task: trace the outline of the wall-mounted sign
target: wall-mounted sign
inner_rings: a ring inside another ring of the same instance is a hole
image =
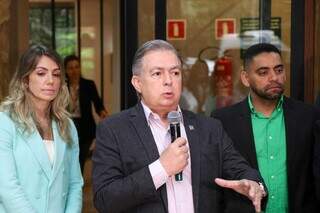
[[[167,40],[186,40],[186,20],[184,19],[171,19],[167,20]]]
[[[223,35],[227,34],[231,34],[236,33],[236,20],[232,18],[222,18],[220,19],[216,19],[215,22],[215,37],[217,40],[221,39]]]
[[[281,50],[286,50],[286,46],[281,40],[281,17],[271,17],[270,22],[270,29],[261,29],[260,24],[260,19],[257,17],[251,17],[249,18],[241,18],[240,21],[240,35],[241,39],[240,46],[241,50],[240,57],[243,58],[244,53],[247,48],[254,44],[259,43],[270,43],[274,45]]]

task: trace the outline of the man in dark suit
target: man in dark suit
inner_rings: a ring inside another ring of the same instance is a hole
[[[260,202],[265,193],[261,184],[262,179],[257,171],[250,168],[247,163],[234,149],[230,140],[224,132],[219,122],[214,119],[196,115],[190,112],[181,110],[178,105],[181,93],[182,81],[181,61],[177,52],[171,44],[161,40],[155,40],[146,43],[138,50],[134,58],[132,83],[136,90],[140,99],[136,106],[111,117],[101,123],[97,128],[96,147],[93,156],[93,181],[94,203],[99,212],[110,212],[181,213],[198,213],[221,212],[221,186],[230,188],[244,195],[250,199],[258,212],[260,211]],[[177,111],[182,114],[181,129],[181,136],[171,143],[167,116],[170,111]],[[183,181],[176,181],[174,175],[182,171]]]
[[[317,212],[315,197],[315,182],[312,173],[312,162],[314,142],[314,130],[315,122],[319,117],[319,113],[313,107],[286,97],[283,95],[286,76],[284,67],[279,50],[274,45],[262,43],[251,46],[246,52],[244,59],[244,71],[241,72],[241,79],[244,85],[250,89],[249,97],[237,104],[215,111],[213,116],[221,121],[225,130],[232,140],[236,149],[243,155],[253,168],[259,169],[265,181],[268,188],[268,199],[266,213],[286,213]],[[240,195],[234,193],[229,190],[225,190],[225,212],[241,212],[246,213],[255,211],[248,201],[246,206],[244,202],[247,199]]]
[[[80,58],[74,55],[70,55],[64,58],[64,65],[66,70],[71,100],[69,109],[71,113],[72,118],[76,126],[79,138],[79,147],[80,149],[79,158],[81,170],[83,173],[85,162],[88,156],[90,147],[95,136],[96,126],[92,111],[92,104],[93,104],[95,111],[101,120],[107,116],[107,112],[98,94],[95,84],[92,80],[88,80],[81,77],[81,71]]]

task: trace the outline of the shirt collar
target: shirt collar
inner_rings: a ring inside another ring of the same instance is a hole
[[[160,116],[157,114],[153,112],[152,111],[142,100],[141,103],[141,104],[143,108],[145,116],[149,124],[151,118],[155,119],[159,119],[160,121]],[[181,114],[182,120],[181,122],[183,123],[183,118],[181,109],[179,105],[178,106],[177,111]]]
[[[248,102],[251,113],[255,114],[257,113],[254,108],[253,104],[252,103],[251,96],[249,93],[248,98]],[[282,109],[282,108],[284,97],[282,94],[281,96],[274,111],[278,110],[276,111],[278,111]]]

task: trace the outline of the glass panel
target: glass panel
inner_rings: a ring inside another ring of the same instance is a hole
[[[53,47],[52,38],[52,21],[51,4],[51,0],[41,1],[36,1],[30,0],[29,3],[30,3],[29,16],[29,43],[32,44],[41,44],[51,48]]]
[[[80,12],[81,32],[81,71],[82,77],[89,79],[95,80],[97,87],[100,92],[101,64],[100,52],[101,50],[101,38],[100,34],[101,30],[100,21],[100,0],[93,0],[89,1],[85,0],[81,0]]]
[[[320,105],[320,43],[318,38],[320,34],[320,1],[314,1],[315,3],[315,63],[314,67],[315,71],[314,82],[315,86],[314,89],[315,89],[314,93],[316,97],[316,103],[319,107]]]
[[[30,7],[29,12],[29,27],[30,37],[29,44],[41,44],[54,49],[53,38],[55,38],[55,48],[58,53],[63,57],[67,55],[77,53],[76,44],[77,44],[75,14],[75,5],[74,0],[63,0],[55,1],[55,29],[53,29],[52,22],[52,0],[29,0]],[[53,32],[55,33],[53,36]]]
[[[238,102],[247,96],[248,92],[240,81],[239,75],[242,68],[242,56],[244,51],[247,47],[259,42],[270,42],[280,47],[283,52],[285,64],[289,75],[290,51],[290,1],[286,0],[278,1],[272,1],[271,24],[271,30],[260,30],[259,11],[259,0],[231,0],[227,1],[223,0],[172,0],[167,2],[167,39],[179,50],[185,61],[184,76],[183,86],[184,86],[181,102],[181,107],[195,112],[210,115],[212,110]],[[289,80],[286,85],[286,90],[289,91]]]
[[[55,37],[56,49],[59,54],[63,57],[64,57],[71,54],[75,54],[77,51],[77,47],[76,43],[77,39],[76,33],[77,35],[75,18],[76,20],[75,11],[75,4],[71,2],[72,3],[55,3]]]
[[[154,8],[155,4],[154,0],[138,0],[138,46],[142,45],[146,41],[154,39],[154,24],[155,20],[154,13]]]
[[[275,31],[275,35],[277,39],[279,39],[280,43],[280,47],[282,52],[282,57],[286,70],[286,77],[285,94],[289,96],[290,94],[290,61],[291,53],[290,49],[291,39],[291,0],[272,0],[271,17],[281,18],[280,19],[280,31],[278,34],[276,29]]]
[[[103,98],[104,100],[104,104],[107,109],[109,113],[115,113],[120,111],[120,96],[121,98],[120,90],[120,86],[121,82],[119,69],[120,71],[120,32],[119,28],[120,18],[120,1],[116,0],[104,0],[103,19],[103,36],[104,40],[103,51],[104,52],[103,59],[103,88],[104,94]]]

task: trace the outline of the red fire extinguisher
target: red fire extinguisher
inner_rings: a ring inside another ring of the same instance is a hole
[[[233,103],[232,99],[233,91],[232,70],[232,62],[230,57],[226,56],[222,56],[216,60],[215,65],[214,71],[213,73],[214,77],[216,100],[216,108],[219,108],[227,106],[232,104]]]

